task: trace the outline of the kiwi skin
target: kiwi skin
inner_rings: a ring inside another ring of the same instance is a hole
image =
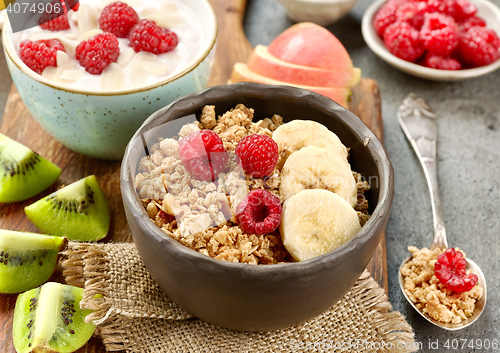
[[[91,175],[67,186],[30,205],[25,208],[25,212],[28,217],[42,232],[66,237],[71,240],[78,241],[94,241],[102,239],[107,235],[110,225],[110,211],[105,197],[99,185],[95,176]]]
[[[4,135],[0,134],[0,202],[4,203],[22,201],[30,198],[43,191],[55,182],[61,173],[61,169],[36,153],[27,147],[11,139]]]
[[[76,351],[86,343],[95,331],[95,325],[84,321],[86,316],[93,311],[79,308],[83,293],[83,289],[76,287],[53,282],[49,282],[41,286],[19,295],[15,304],[13,323],[13,335],[14,347],[18,353],[39,352],[54,352],[67,353]]]
[[[0,230],[0,293],[19,293],[36,287],[47,281],[55,270],[58,260],[59,253],[65,246],[67,241],[65,237],[52,236],[34,233],[5,230]]]

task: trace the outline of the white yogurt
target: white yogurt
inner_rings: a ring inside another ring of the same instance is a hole
[[[71,89],[82,89],[95,92],[108,92],[139,88],[153,84],[175,75],[192,65],[199,56],[206,39],[200,20],[192,10],[180,0],[121,0],[134,8],[138,14],[140,19],[149,19],[155,21],[158,26],[172,30],[177,34],[179,41],[177,46],[173,51],[157,55],[147,52],[136,53],[128,44],[128,38],[119,38],[120,52],[117,62],[108,66],[101,75],[94,75],[87,73],[74,57],[76,46],[82,41],[102,32],[98,27],[98,19],[103,7],[116,0],[79,0],[80,6],[78,11],[69,11],[68,16],[71,29],[54,32],[36,27],[12,34],[12,43],[17,52],[21,41],[27,39],[34,41],[42,39],[58,38],[63,44],[67,53],[59,51],[57,57],[58,67],[47,67],[42,74],[43,77],[63,87]]]

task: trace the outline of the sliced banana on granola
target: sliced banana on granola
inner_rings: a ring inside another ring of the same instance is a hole
[[[354,236],[361,228],[357,214],[347,202],[336,194],[326,190],[315,189],[311,190],[304,190],[294,195],[284,202],[281,222],[279,230],[285,247],[295,260],[301,261],[313,258],[327,253],[338,247]]]
[[[278,169],[281,169],[289,156],[302,148],[310,145],[328,149],[333,154],[341,156],[347,159],[347,149],[342,143],[336,134],[329,130],[326,126],[311,120],[294,120],[278,127],[274,132],[272,137],[278,145],[280,154],[280,159],[278,163]]]
[[[337,154],[333,154],[330,150],[314,146],[307,146],[290,155],[282,168],[281,177],[280,193],[282,200],[286,200],[290,197],[306,189],[323,189],[331,191],[337,194],[349,203],[353,208],[357,202],[357,184],[354,178],[349,164],[346,158]]]

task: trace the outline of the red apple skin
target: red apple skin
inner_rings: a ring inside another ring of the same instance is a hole
[[[333,70],[321,69],[300,65],[290,63],[282,60],[270,54],[267,47],[262,45],[257,45],[251,55],[247,63],[249,69],[263,76],[273,79],[286,82],[303,85],[326,87],[350,87],[356,85],[359,81],[361,77],[361,70],[354,67],[348,70]]]
[[[351,70],[353,67],[352,61],[347,51],[340,41],[329,31],[325,28],[316,24],[308,22],[304,22],[293,25],[281,33],[269,46],[269,53],[282,60],[299,65],[332,70]]]
[[[232,74],[229,83],[242,82],[252,82],[273,85],[283,85],[294,86],[321,94],[333,100],[344,107],[348,109],[348,101],[351,94],[351,89],[348,87],[324,87],[300,85],[294,84],[287,82],[276,80],[260,75],[249,69],[247,65],[243,63],[236,63],[233,68]]]

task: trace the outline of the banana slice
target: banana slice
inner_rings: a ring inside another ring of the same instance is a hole
[[[279,230],[285,247],[295,260],[301,261],[316,257],[327,253],[341,245],[354,236],[361,228],[357,214],[347,202],[336,194],[327,190],[316,189],[312,190],[304,190],[294,195],[284,202],[281,221]]]
[[[311,145],[328,149],[334,154],[341,156],[347,159],[347,148],[343,145],[338,136],[323,125],[314,121],[306,120],[294,120],[278,127],[274,132],[272,137],[278,145],[280,153],[280,159],[278,163],[278,169],[282,168],[286,160],[292,153],[297,151],[304,147]]]
[[[293,195],[305,189],[325,189],[335,193],[345,200],[353,207],[357,204],[357,184],[354,178],[349,164],[346,158],[332,153],[330,150],[314,146],[307,146],[290,155],[282,169],[281,177],[280,194],[283,200],[286,200]]]

